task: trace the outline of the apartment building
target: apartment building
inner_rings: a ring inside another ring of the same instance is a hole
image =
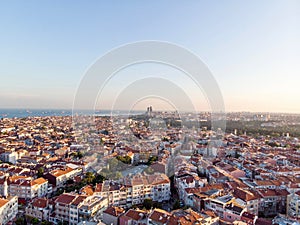
[[[79,206],[78,204],[78,213],[79,221],[87,221],[91,219],[98,211],[107,207],[108,206],[108,202],[107,198],[103,198],[99,196],[87,196]]]
[[[265,189],[260,189],[258,190],[257,190],[261,197],[259,207],[259,212],[266,217],[268,217],[276,215],[279,213],[285,214],[287,205],[287,197],[290,193],[286,190],[285,189],[281,190]]]
[[[138,209],[129,209],[128,211],[119,217],[119,225],[127,225],[132,224],[130,225],[146,224],[147,220],[147,211]]]
[[[101,184],[96,185],[96,188],[94,194],[108,199],[108,204],[111,206],[120,206],[129,207],[136,204],[142,204],[146,198],[150,198],[154,201],[161,202],[170,200],[170,179],[164,174],[156,173],[152,175],[146,175],[138,174],[131,177],[126,177],[119,182],[105,181]]]
[[[204,207],[206,210],[210,210],[214,212],[222,219],[224,218],[224,214],[225,208],[226,206],[232,203],[233,197],[234,196],[229,195],[225,195],[220,197],[214,198],[209,198],[204,201]]]
[[[300,219],[300,191],[298,191],[296,192],[291,194],[287,196],[287,215],[289,215],[291,217]]]
[[[149,215],[147,219],[147,225],[166,225],[168,223],[172,216],[172,214],[164,210],[158,209],[154,209]]]
[[[22,176],[18,177],[12,177],[9,179],[8,192],[11,196],[17,195],[19,199],[30,200],[36,197],[43,197],[47,195],[48,191],[48,182],[47,180],[43,178],[39,178],[34,180],[33,181],[31,177],[24,177]]]
[[[107,206],[107,199],[96,196],[86,196],[74,194],[69,194],[65,193],[57,197],[55,201],[55,218],[53,222],[63,221],[67,222],[71,225],[75,225],[82,221],[89,221],[95,214],[98,210],[103,208]]]
[[[82,168],[72,169],[74,168],[67,167],[64,169],[60,169],[54,170],[48,173],[44,176],[51,184],[59,188],[64,186],[67,180],[74,178],[74,177],[82,172]]]
[[[4,198],[0,198],[0,224],[3,225],[7,224],[8,222],[13,220],[16,216],[18,212],[18,197],[16,196],[10,196],[12,197]]]
[[[246,208],[248,212],[257,216],[258,215],[260,199],[261,198],[259,194],[256,192],[249,190],[245,190],[238,188],[236,189],[234,189],[233,193],[232,193],[235,198],[235,201],[237,201],[239,205],[240,205]]]
[[[68,222],[72,219],[72,220],[75,218],[72,218],[73,216],[73,211],[71,214],[71,203],[75,200],[77,196],[76,195],[68,194],[63,194],[59,196],[58,197],[55,201],[55,217],[56,221],[64,221]],[[71,217],[71,219],[69,218]]]
[[[124,209],[119,207],[114,206],[110,206],[112,207],[108,207],[104,212],[103,210],[103,222],[106,224],[114,225],[118,225],[119,219],[119,218],[125,211]]]
[[[37,191],[37,197],[42,197],[47,196],[48,192],[48,180],[45,179],[41,177],[42,178],[40,178],[33,180],[33,184],[37,187],[35,187]]]
[[[49,215],[52,208],[51,204],[50,206],[49,204],[49,200],[45,198],[37,198],[28,204],[25,210],[25,214],[31,217],[38,218],[40,221],[49,219]]]

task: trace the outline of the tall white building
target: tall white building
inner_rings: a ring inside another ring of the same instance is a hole
[[[152,175],[146,175],[138,174],[131,177],[125,177],[121,182],[104,181],[104,183],[97,185],[95,191],[95,195],[99,195],[108,199],[109,206],[120,206],[129,207],[136,204],[142,204],[146,198],[151,199],[158,202],[169,201],[171,192],[170,189],[170,181],[168,177],[164,174],[156,173]]]
[[[9,182],[8,189],[8,193],[13,196],[16,195],[20,198],[27,200],[30,200],[36,197],[43,197],[47,195],[48,191],[48,182],[47,180],[43,178],[39,178],[34,180],[33,181],[31,177],[18,176],[14,176],[16,177],[11,177]]]
[[[4,198],[0,198],[0,224],[7,224],[8,222],[13,220],[16,216],[18,212],[18,197],[16,196],[11,196],[13,197]]]
[[[292,217],[295,218],[300,218],[300,191],[293,193],[287,196],[287,214]]]

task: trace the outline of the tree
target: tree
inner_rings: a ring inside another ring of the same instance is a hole
[[[16,225],[25,225],[26,223],[25,219],[22,217],[18,217],[20,218],[17,218],[16,222],[15,220]]]
[[[72,179],[68,179],[67,182],[68,185],[74,184],[74,180]]]
[[[43,225],[51,225],[52,223],[48,221],[44,221],[40,224]]]
[[[39,219],[35,218],[34,218],[31,219],[31,224],[34,225],[40,224],[38,223],[40,222]]]
[[[144,207],[148,210],[152,208],[153,206],[153,200],[149,198],[146,198],[143,203],[143,207]]]
[[[235,156],[233,157],[238,158],[241,156],[238,151],[235,151]]]
[[[83,153],[80,151],[77,152],[77,156],[80,160],[83,156]]]
[[[156,156],[152,156],[150,157],[149,158],[147,164],[147,165],[151,165],[152,163],[158,160],[158,157]]]
[[[93,181],[93,185],[95,185],[97,183],[102,183],[105,179],[105,177],[99,174],[98,173]]]
[[[88,172],[87,171],[86,176],[85,178],[87,183],[90,184],[92,183],[95,178],[95,176],[92,172]]]
[[[162,209],[162,204],[158,202],[154,202],[153,204],[153,208],[158,208]]]
[[[37,177],[38,175],[38,178],[42,177],[44,173],[44,168],[42,167],[41,166],[38,170]]]
[[[126,155],[127,156],[122,157],[124,156],[117,156],[116,159],[126,164],[131,164],[131,158],[130,157]]]

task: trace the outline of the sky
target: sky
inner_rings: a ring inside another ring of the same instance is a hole
[[[218,84],[223,96],[226,111],[283,112],[300,113],[300,4],[298,0],[210,1],[123,1],[32,1],[0,1],[0,26],[1,30],[0,41],[0,108],[36,108],[67,109],[72,108],[74,97],[81,81],[90,66],[103,55],[116,47],[137,41],[150,40],[166,41],[184,47],[197,55],[209,68]],[[113,102],[120,102],[120,93],[134,82],[147,77],[161,77],[173,83],[183,90],[198,110],[210,110],[204,94],[183,74],[171,67],[149,64],[135,65],[120,72],[105,86],[103,95],[98,98],[99,107],[109,108]],[[144,102],[127,102],[130,107],[143,108],[150,103],[158,108],[173,107],[174,103],[146,96]],[[133,100],[137,92],[133,90],[127,93],[128,98]],[[127,108],[127,103],[121,102],[117,107]]]

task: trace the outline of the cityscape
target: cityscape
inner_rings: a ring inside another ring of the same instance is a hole
[[[112,126],[112,116],[96,116],[97,133],[85,132],[84,140],[78,141],[83,135],[72,128],[72,116],[40,116],[16,118],[2,118],[0,127],[1,149],[0,155],[1,163],[0,191],[1,197],[1,220],[3,224],[13,221],[17,224],[31,223],[54,224],[173,224],[272,224],[295,223],[299,219],[300,185],[300,143],[299,139],[300,125],[300,115],[280,114],[228,113],[227,119],[229,126],[221,140],[216,139],[218,134],[209,129],[209,113],[200,113],[200,127],[195,130],[186,126],[182,128],[175,112],[156,112],[151,106],[142,114],[127,116],[130,129],[116,127]],[[167,122],[167,127],[154,126],[152,121],[159,121],[158,117]],[[130,141],[133,132],[137,140]],[[115,116],[125,121],[126,116]],[[142,146],[138,140],[145,140]]]
[[[300,150],[299,53],[300,1],[268,0],[246,2],[229,0],[221,2],[189,1],[132,1],[124,2],[92,1],[33,1],[0,2],[0,25],[3,31],[0,40],[0,225],[295,225],[300,224]]]

